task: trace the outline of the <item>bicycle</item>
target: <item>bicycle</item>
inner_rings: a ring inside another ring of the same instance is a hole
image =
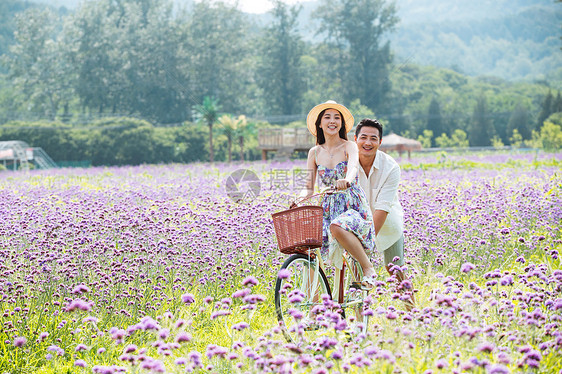
[[[277,317],[283,333],[287,341],[296,343],[305,332],[318,330],[332,325],[337,330],[350,330],[350,326],[359,333],[367,333],[369,315],[363,313],[366,303],[367,290],[362,289],[361,284],[363,273],[360,265],[344,251],[342,270],[334,270],[333,293],[325,273],[325,269],[319,249],[322,244],[322,220],[323,208],[314,204],[294,207],[272,215],[275,230],[279,248],[282,253],[290,255],[284,262],[277,276],[275,288],[275,305]],[[301,200],[299,204],[318,196],[335,192],[331,190],[322,192]],[[333,295],[337,295],[337,301],[334,304]],[[350,271],[345,270],[349,267]]]

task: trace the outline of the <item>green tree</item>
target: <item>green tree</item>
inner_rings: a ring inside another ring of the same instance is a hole
[[[130,52],[125,46],[129,43],[124,39],[125,32],[120,27],[122,20],[127,17],[124,0],[114,3],[109,0],[103,0],[95,2],[84,2],[71,17],[70,25],[65,31],[69,40],[73,40],[75,46],[72,58],[77,69],[77,79],[76,90],[84,110],[88,110],[92,112],[118,114],[122,110],[127,109],[127,97],[122,94],[134,92],[134,86],[126,74],[128,67],[126,59]]]
[[[513,148],[520,148],[523,143],[523,138],[517,129],[514,129],[512,133],[512,135],[509,139],[510,143]]]
[[[298,32],[297,23],[302,6],[295,6],[289,7],[280,0],[274,0],[274,7],[270,12],[273,17],[269,27],[265,29],[261,44],[261,60],[258,71],[259,84],[263,91],[264,98],[270,114],[287,115],[300,113],[300,106],[305,85],[301,59],[303,55],[304,45]]]
[[[359,98],[363,104],[376,112],[381,109],[387,94],[390,90],[389,67],[391,56],[389,42],[384,42],[385,34],[393,30],[398,21],[397,13],[394,3],[388,3],[384,0],[322,0],[317,14],[321,21],[320,32],[326,32],[328,41],[333,41],[345,53],[339,56],[339,72],[344,94],[344,101],[349,102],[353,99]]]
[[[239,127],[238,132],[238,138],[240,154],[240,160],[243,161],[245,160],[245,145],[247,144],[247,140],[251,140],[251,143],[255,142],[256,139],[257,125],[255,122],[248,122],[244,115],[239,117],[244,117],[243,121]],[[257,150],[257,146],[254,146],[254,149]]]
[[[481,95],[477,100],[477,102],[475,106],[469,131],[469,142],[471,146],[491,146],[491,139],[493,135],[493,130],[490,119],[489,114],[487,101],[485,96]]]
[[[451,137],[451,145],[455,147],[464,148],[469,146],[469,140],[468,140],[466,132],[460,129],[455,129],[452,134]]]
[[[502,140],[498,135],[494,135],[491,140],[491,145],[495,148],[500,148],[504,147],[504,144]]]
[[[246,116],[242,115],[235,118],[227,114],[218,118],[218,123],[220,126],[222,133],[227,137],[228,157],[228,162],[232,162],[232,146],[234,141],[238,141],[239,151],[239,157],[242,162],[244,159],[244,141],[246,137],[252,133],[253,128],[253,124],[249,123]]]
[[[533,131],[533,144],[544,150],[550,152],[554,152],[562,150],[562,125],[552,122],[547,119],[544,124],[539,131]]]
[[[125,7],[125,12],[120,20],[118,31],[121,42],[120,47],[123,51],[121,58],[123,65],[122,70],[126,83],[118,93],[122,99],[123,111],[140,115],[141,117],[164,123],[179,122],[186,119],[189,113],[187,106],[188,100],[185,90],[188,79],[178,70],[178,50],[183,36],[180,32],[172,12],[172,3],[167,0],[163,1],[149,0],[136,1],[128,0],[132,2]]]
[[[552,113],[555,113],[562,112],[562,96],[560,91],[558,91],[557,96],[555,100],[553,100],[552,111]]]
[[[433,131],[431,130],[424,129],[423,131],[423,135],[419,135],[417,139],[422,145],[422,147],[427,148],[433,147],[432,146]]]
[[[427,119],[427,123],[426,128],[432,132],[432,134],[440,135],[446,133],[441,112],[440,106],[438,100],[434,97],[432,99],[428,108]]]
[[[532,129],[530,121],[529,116],[528,110],[519,102],[511,114],[507,127],[507,133],[512,135],[516,129],[518,133],[523,139],[530,139]]]
[[[446,148],[451,147],[451,139],[447,136],[448,135],[444,133],[439,136],[435,138],[435,143],[438,147],[442,148]]]
[[[450,138],[444,133],[439,136],[435,139],[435,143],[436,143],[438,147],[444,148],[453,147],[464,148],[469,146],[469,143],[466,132],[460,129],[455,129],[452,134]]]
[[[184,75],[191,77],[189,88],[190,97],[194,104],[202,101],[207,96],[216,98],[223,103],[225,112],[234,113],[244,106],[248,91],[247,82],[252,81],[251,74],[251,67],[244,65],[247,59],[249,44],[246,37],[249,27],[249,23],[240,11],[222,2],[216,2],[209,0],[203,0],[194,4],[193,9],[186,23],[181,26],[186,37],[182,45],[181,57],[185,59],[184,65],[180,67]]]
[[[553,96],[551,91],[549,90],[542,103],[541,106],[540,112],[538,116],[536,127],[536,129],[540,129],[543,125],[544,121],[554,112],[552,112],[553,102]]]
[[[55,117],[62,103],[68,102],[72,96],[71,76],[71,70],[63,50],[65,44],[58,41],[55,27],[58,16],[48,9],[31,8],[16,15],[16,21],[15,44],[10,47],[10,54],[4,60],[9,69],[9,76],[13,83],[23,94],[31,111],[36,112],[51,119]]]
[[[361,119],[366,118],[372,118],[376,115],[375,114],[371,109],[361,103],[359,99],[354,99],[349,105],[349,109],[353,114],[357,124]]]
[[[9,46],[15,43],[14,32],[16,28],[15,17],[16,13],[22,12],[28,8],[38,6],[34,3],[17,0],[4,0],[0,2],[0,56],[7,54],[9,51]]]
[[[232,160],[232,147],[233,139],[236,135],[237,126],[237,122],[230,114],[226,114],[219,117],[217,121],[220,127],[221,132],[227,137],[228,157],[229,164]]]
[[[214,162],[213,134],[213,126],[216,122],[219,116],[219,112],[221,111],[221,107],[217,99],[213,97],[205,96],[202,103],[194,106],[195,116],[198,122],[204,123],[208,126],[209,132],[209,156],[210,162]]]
[[[175,128],[175,137],[174,141],[175,145],[175,150],[174,159],[180,162],[187,162],[202,161],[208,159],[208,151],[205,146],[207,135],[205,131],[197,126],[191,126],[187,124],[179,128]]]
[[[178,122],[187,118],[189,113],[188,104],[187,80],[184,74],[178,69],[179,51],[184,38],[172,13],[172,5],[170,0],[123,0],[117,1],[102,0],[95,2],[85,2],[71,18],[70,24],[65,33],[70,43],[75,45],[73,56],[78,74],[77,92],[84,107],[104,113],[136,115],[160,122]]]

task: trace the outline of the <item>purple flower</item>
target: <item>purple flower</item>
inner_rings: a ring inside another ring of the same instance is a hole
[[[176,336],[176,337],[175,341],[179,343],[185,342],[189,342],[191,339],[191,335],[185,332],[179,332]]]
[[[79,294],[90,292],[90,289],[86,286],[81,284],[74,287],[74,288],[71,293],[74,294],[81,295]]]
[[[331,357],[335,360],[340,360],[344,357],[344,353],[340,350],[338,349],[333,351]]]
[[[71,312],[77,309],[84,311],[90,311],[93,305],[93,302],[86,302],[80,299],[75,299],[70,302],[66,309],[67,312]]]
[[[193,363],[195,367],[200,367],[202,366],[201,355],[199,352],[195,351],[191,351],[188,355],[188,359]]]
[[[487,373],[488,374],[509,374],[510,372],[510,370],[505,366],[501,364],[493,364],[486,367]]]
[[[75,347],[75,351],[78,352],[83,351],[88,349],[89,348],[85,345],[83,344],[79,344]]]
[[[465,262],[461,267],[461,271],[464,273],[467,273],[474,269],[475,267],[475,265],[469,262]]]
[[[381,350],[376,354],[376,358],[378,359],[382,359],[390,361],[391,363],[395,363],[396,360],[395,357],[391,351],[387,350]]]
[[[337,339],[329,337],[322,337],[318,339],[317,338],[317,342],[320,347],[327,350],[337,345],[338,342]]]
[[[209,344],[207,347],[206,354],[209,359],[210,359],[215,356],[218,356],[224,358],[228,352],[229,351],[225,348],[214,344]]]
[[[170,330],[165,328],[163,328],[158,331],[158,337],[163,340],[164,340],[168,338],[170,334]]]
[[[181,296],[181,298],[182,302],[189,305],[190,304],[191,304],[195,301],[194,296],[190,293],[186,293]]]
[[[537,368],[539,367],[539,363],[542,359],[542,356],[540,352],[531,348],[530,346],[525,346],[521,348],[520,347],[520,352],[524,353],[522,360],[519,365],[520,366],[528,365],[528,366],[533,368]]]
[[[371,357],[375,355],[379,352],[379,349],[375,346],[371,345],[367,347],[364,350],[365,355]]]
[[[27,339],[24,337],[16,337],[14,340],[13,345],[16,347],[22,347],[27,343]]]
[[[47,351],[52,352],[58,353],[56,354],[59,356],[63,356],[65,352],[64,350],[56,345],[52,345],[47,348]]]
[[[388,310],[386,316],[387,319],[393,320],[398,318],[398,314],[391,310]]]
[[[249,327],[249,324],[245,322],[240,322],[240,323],[233,325],[232,328],[233,330],[240,331]]]
[[[245,288],[245,289],[238,290],[233,293],[232,297],[235,298],[242,298],[250,294],[251,292],[251,290],[249,288]]]
[[[278,274],[278,277],[282,279],[286,279],[290,277],[292,274],[290,270],[286,269],[281,269]]]
[[[137,346],[133,344],[130,344],[125,347],[123,352],[126,354],[134,352],[139,348]]]
[[[187,360],[186,358],[180,357],[175,360],[175,364],[178,365],[186,365],[188,361]]]
[[[74,362],[74,366],[80,367],[84,367],[83,368],[87,366],[85,361],[80,359],[79,359]]]
[[[489,342],[482,342],[477,348],[478,351],[483,352],[490,353],[495,349],[495,345]]]
[[[304,316],[304,314],[299,310],[294,308],[290,308],[288,311],[288,315],[289,313],[294,319],[299,320],[303,318]]]
[[[247,276],[242,282],[243,285],[246,286],[250,286],[250,287],[258,284],[258,280],[253,276]]]
[[[144,330],[159,330],[160,328],[159,323],[149,316],[146,316],[141,320],[140,324],[140,328]]]
[[[510,275],[506,275],[500,279],[500,285],[505,286],[514,284],[513,283],[513,277]]]
[[[290,303],[299,303],[303,301],[305,296],[305,295],[302,291],[298,290],[293,290],[295,291],[291,291],[288,296],[288,299]]]
[[[448,362],[444,359],[440,359],[436,361],[436,368],[440,370],[448,367]]]
[[[95,324],[96,323],[99,321],[98,318],[92,316],[88,316],[88,317],[83,318],[82,322],[84,323],[91,322]]]

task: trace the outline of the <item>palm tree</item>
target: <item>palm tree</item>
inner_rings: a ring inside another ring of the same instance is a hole
[[[237,122],[233,119],[231,115],[225,114],[218,119],[218,123],[220,126],[221,132],[227,137],[228,155],[228,162],[230,163],[232,160],[232,141],[236,131]]]
[[[221,126],[222,132],[226,135],[228,144],[228,161],[231,162],[232,160],[232,144],[233,140],[238,139],[240,147],[240,160],[243,161],[244,159],[244,139],[248,132],[249,126],[246,117],[242,115],[235,119],[230,115],[222,115],[218,120],[218,122]]]
[[[216,122],[221,108],[217,99],[213,97],[205,96],[202,105],[195,105],[194,108],[195,115],[197,122],[203,122],[207,124],[209,128],[209,148],[210,162],[214,162],[213,135],[213,124]]]
[[[238,136],[240,151],[240,160],[244,162],[244,142],[245,138],[256,135],[256,124],[253,122],[248,123],[245,116],[240,116],[239,119],[240,126],[239,124]]]

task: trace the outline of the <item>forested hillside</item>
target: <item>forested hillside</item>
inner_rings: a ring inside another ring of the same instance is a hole
[[[562,17],[562,4],[551,1],[536,1],[502,2],[484,2],[485,7],[477,7],[478,2],[472,2],[472,6],[459,7],[456,1],[451,7],[437,7],[437,1],[424,0],[426,4],[433,3],[436,8],[435,19],[429,20],[427,14],[402,11],[403,16],[401,24],[390,37],[395,53],[401,58],[421,64],[448,67],[470,75],[486,75],[499,77],[510,80],[531,79],[546,79],[553,74],[560,76],[562,61],[560,34],[560,21]]]
[[[331,99],[348,104],[358,117],[375,115],[385,123],[386,130],[413,137],[423,137],[433,146],[439,136],[454,137],[463,132],[469,145],[483,146],[531,139],[551,114],[562,111],[562,75],[557,20],[560,16],[560,3],[513,1],[509,12],[501,13],[502,1],[455,2],[450,8],[435,0],[405,1],[364,0],[356,2],[322,0],[291,7],[276,1],[274,10],[265,16],[249,16],[230,4],[206,0],[181,7],[176,0],[101,0],[82,2],[77,8],[34,6],[29,2],[11,0],[3,32],[6,47],[1,57],[0,92],[0,139],[2,125],[9,122],[10,136],[16,136],[13,130],[35,120],[89,126],[106,117],[132,117],[160,126],[198,126],[196,132],[168,134],[156,141],[172,145],[176,136],[184,136],[194,145],[194,134],[215,134],[218,142],[233,144],[233,123],[248,121],[247,136],[255,140],[255,129],[272,124],[298,126],[314,104]],[[428,21],[431,5],[437,8],[434,21]],[[193,160],[190,154],[176,159]],[[312,22],[302,20],[313,15]],[[99,139],[108,139],[101,131]],[[214,152],[209,144],[210,159]],[[49,125],[41,121],[41,129]]]
[[[562,16],[562,4],[553,0],[458,0],[454,1],[432,0],[396,0],[397,15],[400,19],[394,32],[388,35],[397,60],[449,68],[471,75],[487,75],[499,77],[509,80],[558,79],[562,78],[562,64],[560,20]],[[12,14],[36,3],[49,5],[61,12],[75,9],[78,3],[72,0],[39,0],[31,1],[4,0],[0,5],[0,18],[5,18],[0,24],[0,55],[13,40],[11,33],[14,27]],[[318,31],[319,25],[314,15],[320,1],[304,1],[298,20],[298,27],[304,40],[319,41]],[[265,25],[272,21],[271,14],[249,15],[258,25]],[[192,6],[194,0],[173,0],[177,9]]]

